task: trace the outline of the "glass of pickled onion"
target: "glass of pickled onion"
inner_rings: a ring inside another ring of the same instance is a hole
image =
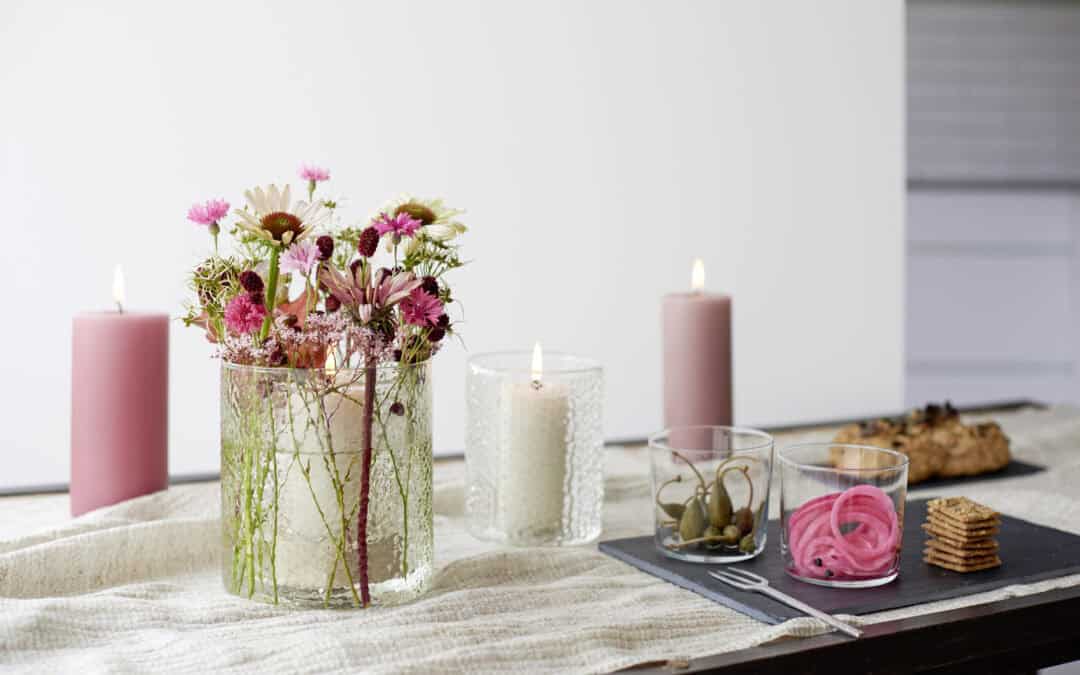
[[[898,576],[903,532],[903,517],[907,488],[908,459],[906,455],[889,449],[858,445],[829,443],[802,443],[783,448],[777,454],[781,487],[781,549],[787,574],[804,582],[831,587],[865,588],[889,583]]]

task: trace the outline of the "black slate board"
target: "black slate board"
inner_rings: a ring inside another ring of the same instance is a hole
[[[884,586],[867,589],[835,589],[816,586],[795,580],[785,573],[779,549],[779,522],[770,520],[766,550],[758,558],[735,565],[766,577],[772,586],[828,613],[860,615],[978,593],[1014,584],[1028,583],[1080,572],[1080,536],[1003,515],[998,541],[1003,565],[995,569],[965,574],[956,573],[922,563],[925,536],[919,525],[926,520],[926,499],[907,502],[904,521],[905,533],[901,555],[901,569],[898,579]],[[600,542],[599,550],[644,571],[764,622],[774,624],[803,614],[766,596],[734,589],[708,576],[706,572],[721,566],[683,562],[670,558],[657,551],[652,536]]]
[[[1041,472],[1046,470],[1045,467],[1013,459],[1010,463],[1003,468],[995,472],[981,474],[974,476],[963,476],[943,478],[931,478],[909,487],[909,489],[942,488],[976,480],[988,480],[1019,477]]]

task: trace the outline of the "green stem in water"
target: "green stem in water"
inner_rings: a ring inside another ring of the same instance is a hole
[[[279,265],[280,247],[275,245],[271,252],[269,263],[269,270],[266,291],[266,297],[265,304],[267,312],[262,325],[259,335],[259,344],[263,343],[268,337],[273,318],[273,311],[276,299],[279,274]]]

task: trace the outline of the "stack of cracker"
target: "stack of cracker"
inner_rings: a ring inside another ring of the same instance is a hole
[[[929,500],[927,522],[921,526],[929,535],[924,552],[924,562],[957,572],[971,572],[998,567],[1002,562],[998,554],[999,545],[993,537],[998,533],[1001,521],[997,512],[964,497],[949,497]]]

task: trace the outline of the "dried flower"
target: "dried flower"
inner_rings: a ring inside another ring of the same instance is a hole
[[[208,226],[215,224],[223,218],[228,212],[230,206],[229,203],[223,200],[218,199],[216,200],[209,200],[202,204],[195,204],[190,207],[187,214],[187,219],[199,225]]]
[[[437,297],[432,295],[421,288],[415,288],[401,304],[402,314],[407,323],[419,326],[432,326],[443,312],[443,304]]]
[[[266,314],[266,309],[260,304],[255,304],[247,294],[240,294],[233,298],[226,307],[224,315],[225,321],[228,328],[238,334],[247,334],[256,331],[261,327]]]
[[[330,260],[333,254],[334,248],[334,242],[333,237],[326,235],[321,235],[316,240],[316,245],[319,251],[319,259],[322,261]]]
[[[287,273],[296,272],[306,277],[317,265],[319,261],[320,251],[318,245],[308,240],[293,243],[280,258],[280,270]]]
[[[412,236],[423,225],[422,221],[414,217],[407,212],[403,211],[394,216],[389,216],[384,213],[380,213],[372,222],[372,227],[381,235],[390,233],[397,238],[408,236]]]
[[[300,166],[298,173],[299,177],[304,180],[314,182],[321,182],[330,179],[330,170],[305,163]]]
[[[259,294],[263,292],[264,286],[261,276],[255,272],[250,270],[246,270],[240,274],[239,280],[242,287],[251,294]]]
[[[357,246],[359,254],[364,257],[371,257],[377,250],[380,234],[375,227],[367,227],[360,234]]]

